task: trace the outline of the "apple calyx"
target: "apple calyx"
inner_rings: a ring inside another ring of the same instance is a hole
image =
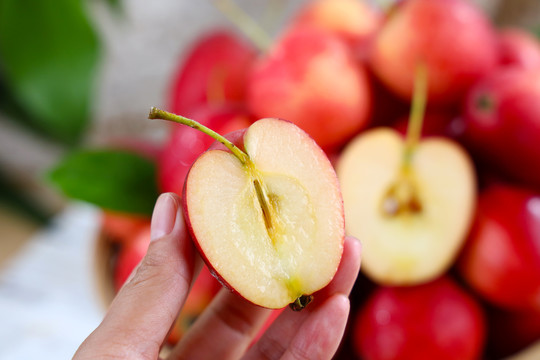
[[[191,119],[152,107],[148,117],[150,119],[160,119],[174,122],[189,126],[210,136],[225,146],[240,162],[243,166],[250,179],[250,183],[253,184],[253,190],[258,201],[263,217],[266,230],[274,248],[278,251],[281,239],[280,233],[284,227],[281,225],[278,208],[278,200],[269,192],[262,175],[247,153],[243,151],[226,138],[203,125]],[[290,304],[291,309],[295,311],[299,311],[306,307],[313,299],[312,295],[302,294],[299,290],[298,285],[294,279],[287,280],[287,286],[292,294],[298,294],[295,301]]]
[[[414,92],[412,100],[411,112],[408,125],[402,162],[401,169],[398,177],[389,188],[383,197],[380,208],[384,216],[391,217],[400,215],[405,213],[414,214],[422,211],[422,205],[419,196],[411,164],[414,153],[420,139],[425,110],[427,99],[427,70],[424,64],[419,64],[416,69],[414,86]]]

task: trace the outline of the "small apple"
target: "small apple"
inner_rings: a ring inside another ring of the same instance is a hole
[[[382,21],[382,15],[373,7],[365,1],[353,0],[316,0],[308,3],[301,9],[293,21],[293,26],[314,26],[331,32],[337,35],[349,44],[354,53],[360,55],[367,52],[370,43],[380,26]]]
[[[247,130],[235,133],[232,142],[192,120],[152,108],[149,118],[176,121],[198,129],[210,135],[225,146],[211,149],[202,154],[193,165],[186,179],[183,196],[183,206],[188,227],[202,256],[213,273],[229,288],[253,303],[263,307],[277,309],[290,304],[293,309],[300,310],[310,301],[312,294],[329,283],[337,270],[343,250],[344,232],[343,204],[338,180],[331,163],[318,145],[302,130],[290,122],[269,118],[256,121]]]
[[[500,58],[499,63],[503,66],[513,66],[528,69],[540,68],[540,41],[531,34],[524,30],[514,27],[508,27],[500,30],[498,36],[500,52]]]
[[[412,155],[407,155],[407,143],[397,131],[389,128],[377,128],[365,132],[355,138],[346,146],[338,163],[337,172],[341,183],[346,217],[346,229],[348,233],[362,240],[365,249],[362,268],[365,273],[376,282],[387,285],[401,285],[422,283],[438,277],[451,266],[465,240],[473,216],[476,192],[476,181],[473,165],[467,154],[458,144],[447,138],[432,137],[419,141]]]
[[[406,100],[412,98],[414,79],[414,69],[421,63],[425,64],[430,78],[429,98],[432,103],[449,105],[459,102],[466,90],[475,82],[494,68],[498,60],[498,50],[495,32],[486,16],[469,1],[463,0],[404,0],[389,15],[375,39],[370,57],[370,63],[375,74],[391,89]]]
[[[474,85],[467,94],[464,107],[464,141],[473,154],[480,158],[484,162],[499,170],[511,179],[540,189],[540,130],[540,67],[536,69],[524,69],[513,67],[506,67],[491,74]]]
[[[157,169],[158,171],[158,183],[159,187],[162,192],[174,192],[181,195],[186,176],[192,164],[213,142],[212,138],[200,132],[185,126],[174,124],[171,130],[169,138],[159,156]],[[211,106],[207,105],[201,106],[189,112],[189,116],[199,119],[202,124],[216,130],[217,132],[226,134],[230,132],[248,127],[252,121],[251,116],[240,106],[228,104],[217,106]]]
[[[124,242],[121,246],[114,265],[113,283],[116,291],[119,291],[120,289],[127,280],[133,271],[145,256],[150,242],[150,225],[148,222],[148,225],[140,230],[132,239]]]
[[[243,102],[245,95],[246,79],[249,67],[255,59],[257,52],[253,46],[227,30],[215,30],[200,38],[194,45],[173,79],[169,103],[171,111],[179,113],[186,113],[194,107],[206,104],[220,104],[230,102]]]
[[[122,243],[128,242],[138,234],[144,228],[148,228],[150,221],[148,217],[140,215],[128,214],[115,212],[104,210],[102,214],[101,223],[101,230],[106,237],[108,241]]]
[[[535,309],[540,312],[540,194],[529,190],[505,184],[499,183],[488,186],[479,194],[478,207],[475,222],[470,235],[459,262],[459,268],[460,272],[469,285],[487,300],[504,308],[513,309]]]
[[[363,360],[393,360],[404,359],[425,360],[464,360],[481,358],[485,336],[484,316],[481,308],[473,298],[461,289],[449,278],[443,277],[429,283],[418,286],[398,288],[394,287],[382,287],[376,291],[356,316],[353,330],[354,344],[358,354]]]
[[[323,30],[311,27],[298,27],[290,28],[285,34],[266,55],[256,62],[248,81],[247,100],[248,108],[256,117],[279,117],[293,122],[309,134],[325,150],[340,146],[367,125],[371,109],[371,92],[366,70],[355,61],[348,47],[335,36]]]

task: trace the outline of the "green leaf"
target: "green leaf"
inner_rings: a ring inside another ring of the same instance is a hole
[[[156,180],[156,165],[150,160],[132,152],[120,150],[78,150],[69,155],[49,173],[50,179],[69,197],[91,203],[105,209],[121,212],[143,214],[151,214],[158,195]]]
[[[99,46],[98,39],[86,15],[83,0],[56,0],[52,1],[34,0],[0,0],[0,72],[19,108],[23,108],[32,126],[57,139],[69,144],[76,143],[85,129],[90,117],[91,99],[99,55]]]

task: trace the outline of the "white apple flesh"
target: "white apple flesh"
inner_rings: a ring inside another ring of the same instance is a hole
[[[410,285],[426,282],[442,274],[452,263],[465,239],[473,214],[475,203],[476,182],[472,163],[464,151],[450,139],[432,138],[420,141],[414,151],[408,172],[403,172],[403,158],[406,145],[404,139],[393,129],[381,128],[363,133],[351,142],[344,151],[339,161],[337,171],[341,184],[344,201],[347,233],[357,237],[363,242],[364,252],[362,268],[366,274],[379,283],[387,285]]]
[[[336,272],[341,259],[344,237],[344,219],[343,202],[336,174],[326,155],[309,135],[290,122],[271,118],[260,120],[251,125],[240,137],[237,146],[244,149],[247,158],[243,159],[226,148],[211,149],[201,155],[193,165],[186,179],[183,200],[188,225],[202,256],[219,280],[246,299],[259,306],[276,309],[292,304],[298,309],[304,306],[308,296],[321,289],[331,281]]]

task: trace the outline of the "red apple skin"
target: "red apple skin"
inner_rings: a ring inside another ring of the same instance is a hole
[[[514,186],[500,183],[491,184],[480,193],[475,221],[468,240],[459,260],[459,270],[466,282],[483,297],[493,304],[509,309],[532,309],[540,312],[540,194]]]
[[[486,16],[467,0],[405,0],[397,6],[389,16],[375,39],[370,58],[371,67],[376,75],[392,90],[405,99],[412,99],[415,71],[419,64],[424,64],[428,73],[428,98],[430,103],[449,105],[458,103],[467,89],[476,81],[494,69],[498,60],[498,49],[495,32]]]
[[[371,92],[366,70],[353,59],[352,54],[345,44],[336,37],[325,31],[311,27],[293,27],[287,32],[270,52],[256,63],[248,81],[247,103],[250,110],[257,118],[274,117],[290,120],[304,130],[325,150],[341,145],[367,125],[371,109]]]
[[[357,353],[362,359],[371,360],[409,359],[422,360],[441,360],[454,359],[458,360],[479,359],[482,353],[485,335],[484,315],[481,308],[472,297],[463,291],[449,278],[444,277],[423,285],[411,287],[382,287],[377,289],[355,318],[353,333]]]
[[[532,344],[540,339],[540,311],[507,311],[500,309],[491,309],[488,316],[489,332],[488,354],[490,358],[499,359],[505,358],[514,354]]]
[[[339,37],[350,46],[354,54],[357,54],[360,59],[366,56],[372,40],[382,23],[382,16],[380,12],[366,2],[355,0],[317,0],[309,2],[301,9],[296,17],[293,21],[293,26],[313,26],[331,32]]]
[[[500,30],[498,36],[500,52],[499,64],[503,66],[512,66],[527,69],[536,69],[540,68],[540,42],[531,34],[524,30],[517,28],[510,27]]]
[[[463,140],[472,153],[480,159],[494,167],[511,179],[516,180],[540,189],[540,169],[538,165],[540,161],[540,68],[531,70],[516,68],[503,68],[480,81],[471,88],[467,95],[464,106],[464,128]]]
[[[147,252],[150,241],[150,224],[140,230],[131,240],[124,242],[119,251],[114,267],[113,281],[116,292],[122,287],[138,264],[139,264]]]
[[[132,239],[145,228],[149,227],[150,221],[149,217],[129,214],[107,211],[103,211],[101,222],[101,231],[106,237],[108,241],[113,242],[124,243],[128,242]]]
[[[458,120],[454,114],[447,112],[437,112],[433,111],[425,114],[422,127],[421,134],[422,137],[432,137],[436,136],[454,138],[456,135],[457,130],[454,130],[454,124],[456,124]],[[404,136],[406,136],[409,123],[409,117],[405,116],[397,120],[392,127]]]
[[[174,77],[170,93],[169,107],[172,112],[178,114],[185,114],[193,108],[207,103],[220,104],[227,102],[242,102],[245,97],[246,78],[250,66],[257,56],[257,52],[253,46],[227,30],[215,30],[202,37],[195,43]]]
[[[215,140],[201,132],[183,125],[175,124],[171,129],[171,134],[162,151],[158,160],[158,184],[162,192],[173,192],[181,195],[186,176],[192,164]],[[219,133],[225,134],[240,129],[248,127],[252,121],[251,117],[242,107],[229,104],[219,106],[202,106],[185,115],[197,119],[197,121]]]

